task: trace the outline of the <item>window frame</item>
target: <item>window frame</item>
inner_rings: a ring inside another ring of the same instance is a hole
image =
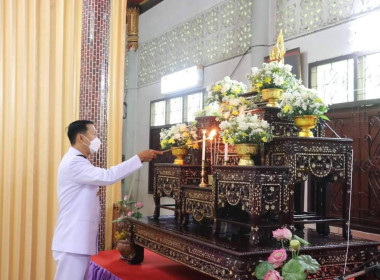
[[[149,128],[157,128],[162,127],[162,128],[176,124],[177,123],[169,124],[168,121],[168,114],[167,110],[168,106],[168,100],[175,98],[182,97],[182,122],[180,123],[184,123],[185,117],[185,98],[189,95],[197,93],[202,93],[202,104],[201,109],[203,109],[205,104],[206,88],[199,88],[201,89],[196,89],[184,92],[183,92],[172,94],[163,98],[157,99],[150,101],[150,113],[149,124]],[[161,101],[165,101],[165,123],[164,125],[156,126],[152,125],[152,113],[151,115],[152,104]]]
[[[328,59],[314,62],[308,64],[308,87],[311,88],[312,84],[312,68],[315,67],[327,64],[341,61],[351,59],[353,59],[354,74],[354,78],[353,85],[354,83],[353,101],[333,104],[328,107],[333,108],[342,108],[349,107],[355,105],[363,105],[376,103],[380,103],[380,97],[375,99],[368,99],[358,100],[358,65],[359,57],[380,53],[380,50],[374,50],[376,51],[364,52],[356,52],[349,54]]]

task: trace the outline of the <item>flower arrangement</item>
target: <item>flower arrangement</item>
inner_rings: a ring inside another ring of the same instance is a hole
[[[251,74],[247,74],[247,78],[251,83],[252,87],[256,89],[259,92],[264,89],[275,88],[283,89],[285,91],[293,89],[297,87],[299,83],[294,74],[291,73],[292,66],[284,63],[276,61],[274,61],[267,63],[263,63],[261,69],[254,67],[251,70]]]
[[[282,248],[278,250],[274,250],[269,256],[267,261],[262,262],[255,267],[255,275],[257,279],[262,280],[302,280],[306,279],[308,273],[317,273],[320,266],[318,262],[309,255],[299,255],[301,244],[309,245],[309,242],[291,233],[287,228],[284,228],[273,231],[273,237],[282,243]],[[288,240],[292,257],[286,263],[287,257],[287,253],[284,247],[284,240]]]
[[[279,113],[279,117],[284,118],[291,118],[296,116],[313,115],[320,117],[324,119],[329,119],[323,114],[328,111],[328,106],[324,102],[316,90],[310,89],[305,87],[301,85],[294,90],[283,93],[281,102],[280,102],[279,106],[281,110]]]
[[[235,144],[241,144],[252,143],[257,144],[270,141],[272,138],[271,128],[267,121],[258,118],[256,114],[253,115],[249,113],[248,114],[244,114],[234,117],[232,117],[228,120],[220,122],[220,135],[222,138],[224,143]]]
[[[127,217],[133,217],[138,219],[142,217],[140,210],[144,207],[143,203],[135,201],[130,201],[128,195],[125,195],[123,199],[117,202],[119,206],[119,213],[120,215],[118,219],[112,221],[113,223],[117,223],[115,235],[115,239],[116,241],[120,240],[124,240],[127,237],[124,223]]]
[[[201,109],[194,114],[195,118],[196,117],[213,116],[220,117],[219,108],[219,104],[215,102],[213,103],[208,105],[203,108],[205,109]]]
[[[160,144],[162,149],[167,149],[173,147],[179,147],[186,146],[190,148],[198,149],[198,143],[196,142],[197,138],[197,131],[195,126],[191,124],[189,125],[183,124],[178,124],[173,126],[168,129],[161,129],[160,136]]]
[[[206,102],[207,105],[215,102],[220,103],[222,102],[224,97],[229,96],[230,98],[234,98],[243,93],[247,91],[247,87],[244,83],[233,80],[232,81],[230,77],[226,76],[224,79],[215,83],[210,86],[208,86],[206,90],[208,95]]]

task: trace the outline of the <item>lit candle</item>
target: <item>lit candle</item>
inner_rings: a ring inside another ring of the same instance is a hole
[[[206,130],[203,130],[203,135],[202,150],[202,161],[205,161],[205,156],[206,140]]]
[[[225,143],[224,149],[225,147],[224,152],[224,161],[227,162],[228,160],[228,143]]]

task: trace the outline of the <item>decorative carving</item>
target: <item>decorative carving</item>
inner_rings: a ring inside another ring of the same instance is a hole
[[[156,205],[155,210],[154,217],[158,219],[159,215],[160,201],[161,197],[172,197],[175,201],[175,208],[174,208],[178,221],[181,222],[183,217],[182,218],[183,207],[181,207],[182,203],[181,194],[181,188],[186,185],[199,185],[201,176],[201,166],[184,165],[180,165],[170,164],[162,163],[164,164],[156,164],[154,171],[154,180],[153,185],[154,189],[154,193],[153,193],[155,205]]]
[[[240,55],[244,54],[251,44],[252,30],[252,1],[240,0],[228,0],[218,5],[213,7],[191,19],[160,35],[146,42],[140,43],[139,70],[139,86],[153,82],[165,75],[197,64],[208,65]]]
[[[293,194],[288,186],[290,180],[289,169],[284,167],[254,166],[214,166],[214,170],[216,178],[215,188],[216,190],[216,222],[222,218],[226,221],[234,223],[236,217],[229,217],[224,215],[225,211],[223,208],[236,207],[249,214],[249,222],[245,222],[251,227],[251,234],[250,243],[258,243],[258,236],[261,223],[260,218],[265,215],[279,216],[278,222],[278,226],[286,224],[292,225],[292,221],[291,216],[287,214],[292,210]],[[218,227],[216,224],[216,232]]]
[[[276,3],[276,35],[282,28],[285,38],[291,38],[307,32],[308,33],[322,28],[328,25],[333,25],[348,19],[362,13],[376,8],[380,6],[379,1],[365,1],[361,0],[339,1],[326,1],[304,0],[295,1],[283,0],[278,0]]]
[[[132,6],[127,8],[127,35],[128,33],[127,42],[127,48],[128,52],[131,48],[134,51],[136,51],[138,47],[138,40],[139,36],[138,36],[139,16],[139,8],[137,5],[136,7]]]
[[[258,262],[266,259],[272,250],[278,248],[276,243],[265,246],[253,246],[247,245],[244,235],[240,236],[238,240],[231,240],[214,236],[207,231],[201,231],[193,224],[189,224],[186,230],[168,217],[157,220],[146,218],[138,219],[128,218],[129,222],[134,225],[133,230],[134,241],[137,247],[143,247],[212,277],[223,280],[243,279],[247,280],[254,279],[254,269]],[[304,246],[303,253],[310,255],[321,264],[321,268],[317,274],[309,275],[312,280],[332,279],[342,274],[346,255],[346,241],[338,235],[332,235],[328,237],[322,237],[313,230],[306,230],[300,235],[314,245]],[[346,273],[351,273],[366,261],[368,266],[376,263],[378,258],[377,247],[380,242],[352,239],[350,246],[350,250],[348,254]]]

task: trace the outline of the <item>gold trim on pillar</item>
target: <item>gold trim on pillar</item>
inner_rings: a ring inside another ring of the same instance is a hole
[[[134,51],[136,51],[138,47],[138,41],[139,37],[138,34],[139,14],[139,7],[128,7],[127,10],[127,30],[128,34],[127,41],[127,46],[128,52],[131,48]]]

